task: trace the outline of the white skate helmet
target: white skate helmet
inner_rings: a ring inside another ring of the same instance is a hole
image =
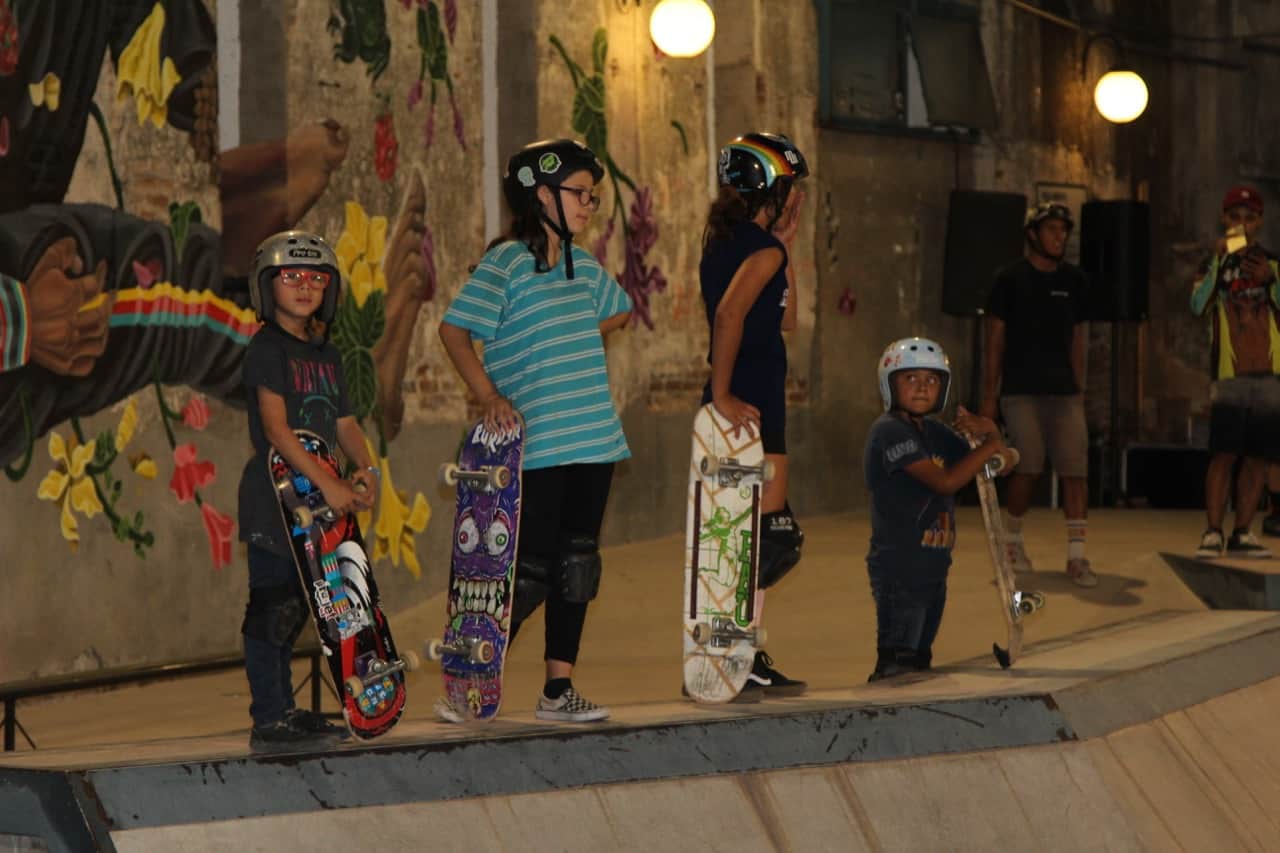
[[[893,405],[893,392],[890,378],[896,373],[904,370],[921,369],[933,370],[942,374],[942,388],[937,403],[930,414],[941,411],[947,403],[951,381],[950,362],[941,346],[932,340],[918,337],[899,339],[888,346],[879,360],[877,371],[880,391],[885,411],[889,411]]]

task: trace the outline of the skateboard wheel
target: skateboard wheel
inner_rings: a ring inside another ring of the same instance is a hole
[[[314,521],[314,516],[312,512],[308,507],[302,506],[296,508],[293,512],[295,527],[306,529],[311,527]]]
[[[1043,593],[1039,592],[1034,592],[1029,594],[1036,610],[1045,607],[1046,599]]]
[[[695,624],[693,632],[693,638],[695,642],[700,645],[705,645],[711,642],[714,634],[712,627],[707,623],[704,622]]]
[[[469,655],[469,660],[474,663],[488,664],[494,659],[494,648],[491,642],[486,640],[478,642],[473,646]]]
[[[364,690],[365,685],[359,677],[354,675],[349,677],[344,681],[344,685],[347,692],[353,698],[359,696]]]
[[[421,666],[421,661],[418,655],[414,652],[410,650],[406,650],[401,656],[400,660],[405,670],[411,672],[416,670]]]
[[[1020,613],[1024,615],[1029,615],[1035,611],[1037,607],[1033,600],[1029,597],[1021,600],[1017,603],[1017,608]]]
[[[447,486],[452,487],[457,484],[459,467],[454,463],[445,463],[440,468],[439,475],[443,484]]]
[[[497,466],[489,470],[488,475],[488,481],[491,488],[498,489],[506,488],[511,483],[511,474],[510,469],[505,466]]]
[[[427,658],[433,661],[438,661],[442,658],[443,652],[441,648],[443,642],[439,639],[431,639],[425,646],[424,650]]]
[[[762,465],[762,477],[765,482],[770,482],[774,479],[776,471],[775,466],[772,460],[765,460]]]
[[[767,630],[762,627],[756,627],[753,631],[752,645],[758,648],[762,648],[767,645]]]
[[[720,465],[719,460],[713,456],[704,456],[700,463],[700,470],[703,475],[707,477],[713,477],[718,473]]]

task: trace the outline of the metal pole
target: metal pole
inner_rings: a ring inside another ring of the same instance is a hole
[[[321,681],[320,654],[319,649],[311,654],[311,672],[310,676],[311,686],[311,710],[316,713],[320,713],[321,703]]]

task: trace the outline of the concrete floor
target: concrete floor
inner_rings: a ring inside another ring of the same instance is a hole
[[[1030,514],[1025,531],[1029,554],[1039,569],[1023,585],[1047,593],[1049,604],[1027,624],[1026,641],[1031,651],[1036,643],[1162,611],[1199,611],[1205,607],[1156,556],[1158,550],[1192,550],[1203,518],[1198,512],[1127,510],[1094,512],[1087,549],[1101,580],[1097,588],[1085,591],[1070,584],[1059,568],[1065,564],[1065,532],[1060,513],[1040,509]],[[781,670],[821,691],[861,686],[874,663],[875,620],[863,562],[870,527],[864,513],[806,519],[806,551],[803,563],[769,594],[764,619],[770,634],[769,650]],[[575,683],[590,699],[616,707],[678,702],[681,682],[680,624],[682,536],[605,549],[605,579],[589,615]],[[229,673],[21,703],[18,716],[41,750],[215,735],[237,738],[247,733],[247,685],[241,672]],[[990,655],[991,642],[1005,640],[977,508],[960,508],[958,544],[950,580],[948,606],[935,650],[935,662],[941,665]],[[529,717],[543,679],[540,614],[527,623],[507,662],[504,716]],[[440,633],[443,620],[442,594],[402,607],[386,602],[397,641],[409,649]],[[431,721],[433,700],[442,693],[438,673],[429,663],[412,676],[404,722]],[[306,665],[298,663],[295,684],[301,681]],[[338,706],[327,696],[327,711]]]

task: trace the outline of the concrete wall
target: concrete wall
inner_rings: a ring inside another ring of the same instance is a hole
[[[538,137],[587,134],[574,124],[571,61],[592,75],[594,34],[605,32],[603,121],[610,158],[650,199],[658,238],[642,262],[661,276],[636,289],[649,315],[608,341],[611,377],[634,456],[618,470],[604,537],[609,544],[668,533],[681,525],[688,419],[706,375],[706,325],[698,292],[697,263],[714,149],[735,134],[759,128],[786,132],[808,153],[813,172],[797,251],[800,327],[790,338],[792,502],[802,517],[862,505],[860,455],[866,428],[880,410],[872,364],[887,340],[913,332],[936,336],[954,356],[960,398],[969,386],[972,321],[943,316],[940,301],[948,193],[953,187],[1034,193],[1036,182],[1077,183],[1097,198],[1147,198],[1154,208],[1151,322],[1120,335],[1125,434],[1157,436],[1161,404],[1193,408],[1204,401],[1205,329],[1184,312],[1188,271],[1216,230],[1217,202],[1226,183],[1250,178],[1275,202],[1274,109],[1264,96],[1280,58],[1228,44],[1158,43],[1168,29],[1214,35],[1280,29],[1280,12],[1261,2],[1091,3],[1080,14],[1135,34],[1156,49],[1130,53],[1153,91],[1147,115],[1128,128],[1109,127],[1090,108],[1090,82],[1112,60],[1114,45],[1098,42],[1081,72],[1086,38],[995,0],[975,2],[999,112],[999,128],[972,143],[838,131],[817,124],[817,14],[801,0],[719,0],[717,45],[704,59],[676,60],[657,55],[646,36],[650,7],[604,0],[383,4],[386,38],[336,52],[348,22],[331,32],[323,3],[206,2],[218,27],[220,127],[239,129],[214,161],[208,121],[194,132],[139,122],[132,101],[118,101],[115,65],[105,58],[96,85],[128,214],[167,224],[170,202],[194,202],[221,240],[226,273],[244,274],[249,252],[271,222],[315,229],[336,242],[349,227],[349,209],[385,219],[389,252],[367,259],[386,276],[389,324],[373,348],[382,410],[404,413],[400,430],[383,422],[388,469],[408,511],[420,494],[434,512],[424,530],[396,526],[395,543],[415,550],[420,576],[402,551],[378,561],[380,586],[392,610],[439,590],[447,573],[450,497],[435,486],[434,471],[449,454],[472,407],[434,334],[443,310],[501,221],[492,179],[515,146]],[[73,411],[87,439],[117,424],[131,404],[140,418],[134,437],[111,473],[124,484],[117,509],[123,519],[140,510],[154,541],[143,560],[114,536],[108,518],[76,511],[80,549],[72,551],[59,525],[60,505],[36,495],[51,468],[48,430],[71,436],[65,414],[24,431],[16,388],[25,381],[59,399],[191,343],[132,349],[81,379],[25,366],[4,376],[2,445],[31,450],[31,467],[0,487],[0,541],[22,543],[5,560],[11,600],[21,602],[0,645],[0,679],[235,649],[244,594],[243,549],[207,535],[199,510],[170,491],[174,446],[192,442],[217,473],[200,491],[205,502],[230,518],[247,443],[234,395],[191,391],[191,377],[161,382],[169,410],[205,398],[212,416],[202,432],[165,418],[149,381],[136,382],[103,405]],[[631,217],[635,194],[606,180],[602,210],[586,240],[621,279],[627,265],[622,220]],[[91,126],[62,201],[115,204],[104,143]],[[1110,329],[1093,330],[1089,412],[1095,432],[1107,428]],[[416,35],[418,10],[437,12],[448,59],[437,57],[434,108]],[[1249,65],[1249,73],[1170,59],[1173,48]],[[125,462],[145,451],[157,465],[155,480],[139,478]],[[245,305],[243,284],[214,295],[233,307]],[[846,287],[858,301],[852,316],[837,310]],[[485,50],[495,57],[486,89]],[[31,269],[0,269],[20,281]]]

